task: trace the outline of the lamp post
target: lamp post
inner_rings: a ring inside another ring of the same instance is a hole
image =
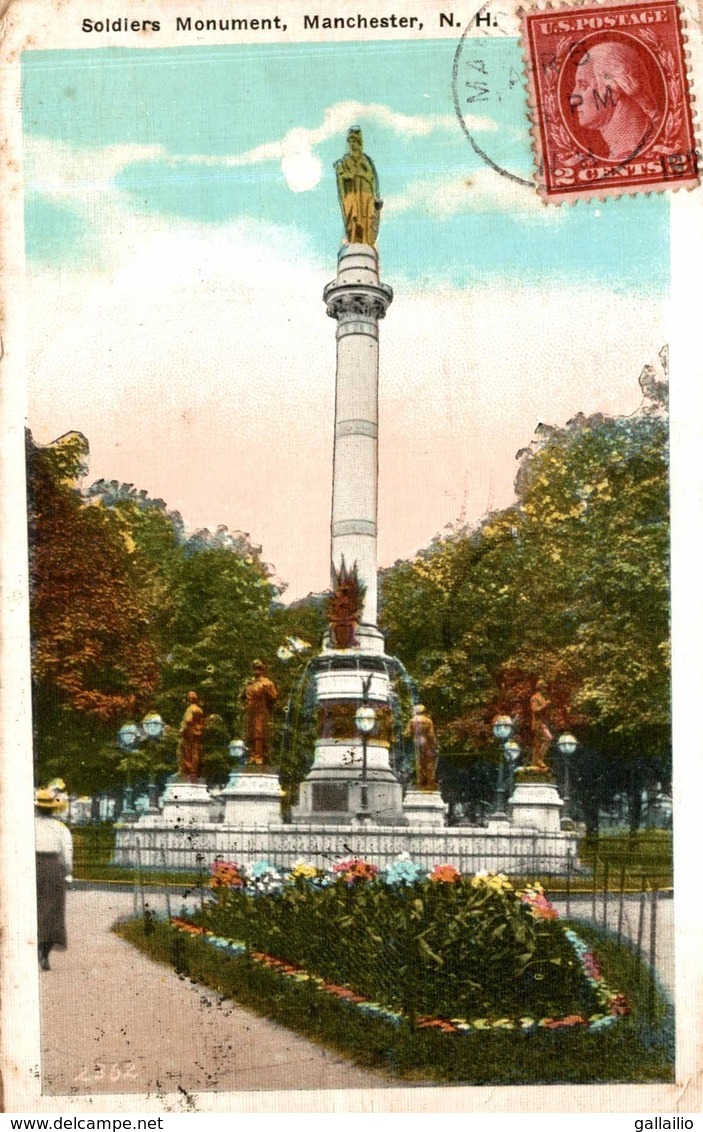
[[[493,734],[500,745],[500,756],[498,768],[498,774],[495,809],[490,818],[495,821],[508,821],[508,816],[506,810],[506,798],[507,794],[505,773],[506,751],[506,745],[514,728],[514,721],[510,716],[502,715],[496,717],[493,722]]]
[[[247,762],[248,758],[248,753],[247,748],[243,740],[239,739],[232,739],[228,745],[228,751],[231,761],[231,768],[228,779],[227,788],[234,786],[239,779],[240,774]]]
[[[370,675],[362,681],[362,702],[355,714],[355,721],[356,727],[362,738],[362,767],[361,790],[361,807],[357,817],[362,823],[368,821],[370,816],[368,806],[367,757],[368,736],[373,731],[376,721],[376,711],[368,702],[368,691],[372,676]]]
[[[239,739],[232,739],[228,745],[228,752],[235,766],[241,766],[245,764],[248,756],[246,746],[243,740]]]
[[[141,725],[143,733],[148,741],[158,742],[161,738],[165,727],[164,721],[158,713],[152,712],[145,715]],[[147,814],[159,814],[159,809],[157,803],[157,788],[153,763],[150,757],[149,764],[148,805]]]
[[[563,812],[560,826],[564,830],[574,830],[574,823],[570,814],[570,781],[569,768],[570,760],[576,750],[578,743],[575,737],[569,733],[564,733],[557,739],[557,746],[564,759]]]
[[[140,727],[134,723],[127,723],[120,728],[117,736],[120,747],[126,752],[127,756],[137,750],[140,744],[142,735]],[[126,784],[124,790],[124,802],[120,818],[125,821],[136,821],[138,816],[133,804],[134,792],[131,776],[131,770],[128,768]]]
[[[512,793],[514,782],[514,775],[516,767],[521,755],[521,746],[514,740],[510,739],[504,743],[504,754],[509,768],[508,777],[508,781],[509,793]]]

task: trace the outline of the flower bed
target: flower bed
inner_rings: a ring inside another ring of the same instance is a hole
[[[354,857],[336,864],[328,874],[302,861],[285,874],[263,861],[248,869],[223,861],[212,868],[213,900],[194,921],[174,921],[174,927],[202,935],[212,945],[237,956],[247,951],[252,960],[343,1000],[360,1011],[398,1024],[407,1017],[415,1026],[465,1034],[506,1028],[526,1033],[539,1029],[607,1028],[628,1010],[625,1000],[605,985],[596,959],[581,938],[558,923],[557,914],[538,885],[517,893],[504,875],[461,876],[452,865],[439,864],[428,874],[404,854],[384,870]]]

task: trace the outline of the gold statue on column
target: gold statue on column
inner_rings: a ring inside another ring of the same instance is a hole
[[[344,222],[346,238],[349,243],[375,246],[379,231],[382,202],[380,198],[378,176],[373,162],[363,151],[363,140],[360,128],[354,125],[347,133],[348,154],[335,162],[339,200]]]

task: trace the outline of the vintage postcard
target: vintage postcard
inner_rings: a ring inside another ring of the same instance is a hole
[[[636,1112],[643,1128],[691,1128],[701,1100],[700,730],[700,348],[702,12],[695,0],[629,0],[450,7],[442,0],[267,0],[259,4],[12,0],[0,24],[3,137],[2,414],[2,710],[3,1088],[7,1112]]]

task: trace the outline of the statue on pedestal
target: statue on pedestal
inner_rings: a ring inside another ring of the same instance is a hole
[[[546,721],[546,713],[550,703],[544,694],[546,687],[546,682],[541,678],[536,685],[536,689],[530,700],[531,722],[531,747],[532,761],[530,765],[530,769],[542,772],[548,772],[549,768],[545,760],[546,755],[553,737]]]
[[[205,721],[204,712],[197,693],[191,690],[187,696],[187,707],[180,726],[180,741],[178,751],[178,777],[192,781],[198,781],[200,777],[202,764],[203,736]]]
[[[339,201],[344,222],[346,238],[349,243],[375,246],[380,224],[380,213],[383,203],[380,198],[378,176],[373,162],[363,151],[363,141],[360,127],[354,126],[347,133],[348,153],[335,163]]]
[[[431,718],[422,704],[417,704],[413,710],[413,716],[405,733],[413,738],[415,749],[416,771],[416,784],[418,789],[425,791],[437,791],[436,771],[437,759],[437,743],[435,729]]]
[[[262,660],[255,660],[252,666],[254,674],[244,689],[245,707],[245,720],[246,740],[250,753],[250,764],[264,766],[268,764],[269,721],[272,709],[278,697],[278,689],[274,682],[266,675],[266,668]]]

